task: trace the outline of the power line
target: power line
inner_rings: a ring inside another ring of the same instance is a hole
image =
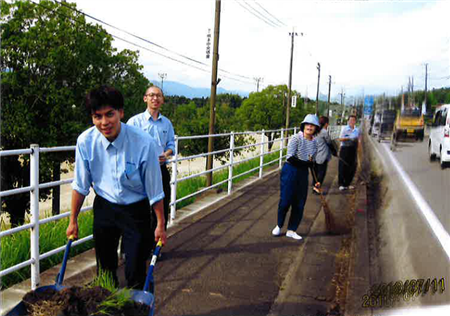
[[[211,71],[192,65],[176,59],[172,57],[164,55],[160,53],[140,45],[127,40],[115,35],[111,34],[111,36],[117,39],[125,42],[129,44],[148,51],[161,56],[169,59],[179,63],[196,69],[207,73],[211,73]],[[222,77],[239,82],[244,83],[252,84],[254,82],[245,81],[230,77],[223,74],[221,74],[221,78]]]
[[[57,0],[53,0],[54,2],[66,7],[76,12],[92,19],[98,22],[108,26],[125,33],[131,36],[169,52],[181,57],[189,60],[198,64],[209,67],[209,65],[205,63],[176,52],[156,43],[129,32],[120,28],[110,24],[82,11],[72,7],[65,2],[61,2]],[[151,52],[172,60],[190,66],[187,64],[174,58],[168,56],[154,51],[149,49],[145,49]],[[219,71],[235,76],[250,80],[251,78],[243,75],[237,74],[227,71],[223,69],[219,69]],[[136,46],[140,45],[125,41],[127,42]],[[125,40],[116,36],[119,40],[126,41]],[[200,68],[192,66],[197,69],[201,69]],[[232,78],[227,77],[227,78],[235,80]],[[237,81],[244,82],[239,80],[235,79]],[[36,2],[32,1],[33,3],[37,4]],[[43,5],[40,2],[39,5]]]
[[[275,28],[274,24],[269,24],[266,20],[262,19],[254,13],[248,9],[248,8],[244,6],[237,0],[234,1],[247,11],[253,15],[257,18],[265,23],[270,26],[274,28]]]
[[[272,24],[276,27],[279,27],[279,23],[275,22],[274,21],[263,14],[258,10],[256,9],[249,3],[245,0],[242,0],[247,6],[257,14],[263,18],[265,20]]]
[[[256,4],[266,12],[272,17],[280,23],[281,25],[286,26],[286,24],[285,24],[273,15],[268,11],[261,5],[255,0],[254,0],[255,4]]]

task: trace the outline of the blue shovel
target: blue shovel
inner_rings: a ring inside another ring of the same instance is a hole
[[[154,299],[154,283],[153,272],[157,259],[162,247],[162,243],[161,238],[158,242],[154,251],[148,271],[143,291],[132,290],[132,295],[131,297],[133,301],[149,306],[150,308],[149,316],[153,316],[155,308]]]
[[[51,289],[58,291],[62,290],[65,287],[61,285],[63,282],[68,259],[71,246],[74,239],[71,235],[67,244],[65,250],[63,261],[59,272],[56,278],[56,281],[54,285],[49,285],[36,288],[35,292],[42,292],[46,290]],[[25,305],[22,300],[19,304],[14,307],[11,311],[6,314],[6,316],[19,316],[28,314]]]

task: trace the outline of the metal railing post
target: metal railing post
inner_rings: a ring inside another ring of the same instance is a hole
[[[39,240],[39,144],[32,144],[30,147],[32,151],[30,157],[30,185],[32,189],[30,192],[30,206],[31,216],[30,223],[34,225],[30,231],[30,253],[32,262],[31,263],[31,287],[33,291],[39,286],[40,282]]]
[[[228,185],[228,195],[230,195],[232,190],[232,186],[233,170],[234,151],[234,144],[235,136],[234,132],[231,132],[230,139],[230,153],[229,164]]]
[[[260,160],[260,165],[259,174],[259,178],[262,178],[263,171],[264,155],[264,137],[265,135],[264,130],[263,128],[261,135],[261,146],[260,155],[261,153]]]
[[[281,170],[282,166],[283,153],[284,147],[284,129],[282,129],[281,131],[280,148],[279,163],[279,167]]]
[[[175,202],[177,198],[176,189],[177,191],[177,166],[179,150],[178,141],[178,137],[179,136],[175,135],[175,148],[174,161],[172,162],[171,189],[171,202],[170,219],[169,223],[173,223],[171,222],[175,219],[176,211],[176,204]]]
[[[297,132],[297,127],[294,127],[294,136]]]

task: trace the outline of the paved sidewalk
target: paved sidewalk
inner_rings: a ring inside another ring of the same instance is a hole
[[[340,284],[339,274],[347,274],[343,263],[350,262],[349,255],[340,256],[342,248],[351,240],[352,232],[336,235],[327,234],[324,215],[321,209],[320,197],[309,194],[304,217],[297,232],[304,237],[300,242],[286,237],[273,237],[270,232],[276,224],[277,210],[279,198],[279,172],[275,171],[214,204],[198,207],[194,215],[177,222],[170,228],[168,245],[163,250],[163,258],[155,267],[156,315],[309,315],[314,316],[325,315],[346,298]],[[340,192],[337,188],[337,158],[332,158],[324,186],[329,205],[340,226],[345,226],[355,210],[359,210],[356,220],[358,227],[365,225],[364,197],[365,191],[358,187],[356,192]],[[70,260],[65,285],[79,284],[90,279],[95,271],[95,262],[93,250]],[[357,306],[359,291],[351,286],[346,300]],[[42,285],[52,283],[55,268],[44,273]],[[350,276],[357,280],[360,266],[350,265]],[[22,292],[16,292],[15,301],[23,296]],[[359,287],[366,288],[366,282],[360,281]],[[28,287],[25,283],[19,286],[23,291]],[[358,257],[358,262],[364,262],[364,258]],[[358,251],[353,250],[353,259]],[[2,300],[7,297],[2,291]],[[365,234],[360,229],[357,234]]]

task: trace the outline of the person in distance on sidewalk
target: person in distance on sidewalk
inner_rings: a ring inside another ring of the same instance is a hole
[[[329,146],[333,146],[328,130],[329,121],[328,117],[322,116],[319,118],[320,129],[315,139],[318,145],[318,149],[313,170],[314,171],[313,176],[312,182],[313,190],[312,188],[314,194],[320,194],[319,189],[315,186],[316,182],[320,183],[319,186],[322,186],[327,170],[328,163],[331,159],[331,152]],[[313,179],[316,175],[317,179]]]
[[[164,194],[165,196],[163,201],[165,221],[165,229],[167,232],[167,226],[169,219],[169,215],[171,192],[170,180],[171,176],[167,166],[167,161],[171,156],[175,154],[175,146],[174,129],[172,123],[168,118],[161,114],[161,108],[164,103],[164,95],[162,90],[156,86],[149,86],[145,92],[143,99],[147,107],[145,111],[130,118],[127,123],[129,125],[135,126],[147,133],[155,140],[158,146],[159,162],[161,170],[162,179]],[[157,222],[155,212],[152,210],[152,223],[156,224]],[[156,244],[152,245],[152,250],[156,245]],[[161,259],[162,252],[160,252],[160,257]]]
[[[358,143],[360,135],[359,129],[355,126],[356,122],[356,115],[350,115],[348,121],[348,125],[343,128],[340,135],[339,141],[341,141],[341,146],[339,154],[338,180],[339,184],[339,190],[342,191],[350,189],[354,189],[354,187],[350,185],[352,181],[356,171],[357,161],[357,151]]]
[[[286,236],[298,240],[303,239],[296,232],[303,216],[303,212],[307,197],[308,191],[308,168],[311,168],[316,155],[318,146],[314,136],[317,132],[319,127],[319,122],[317,116],[309,113],[304,119],[300,127],[300,132],[292,137],[289,142],[287,152],[287,160],[282,169],[280,180],[280,199],[278,209],[278,216],[277,225],[272,231],[272,235],[277,236],[281,235],[281,230],[290,207],[291,211],[287,229]]]

